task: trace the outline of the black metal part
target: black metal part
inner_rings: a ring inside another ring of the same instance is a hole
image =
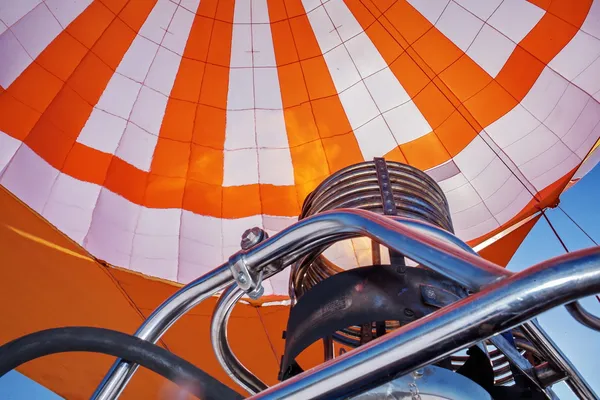
[[[390,179],[389,173],[385,159],[376,157],[373,161],[375,165],[378,184],[383,207],[383,214],[394,216],[398,215],[396,204],[394,198],[394,191]],[[400,253],[390,250],[390,263],[396,265],[406,265],[404,256]]]
[[[421,286],[435,287],[446,292],[452,293],[457,299],[466,296],[466,290],[436,272],[426,269],[407,267],[404,273],[398,274],[394,268],[379,265],[353,269],[339,273],[319,283],[303,296],[291,310],[286,331],[286,345],[281,367],[282,377],[293,364],[295,359],[304,349],[317,340],[329,336],[342,329],[351,326],[365,326],[360,332],[363,343],[372,339],[372,323],[379,321],[399,321],[401,326],[439,309],[422,301]]]

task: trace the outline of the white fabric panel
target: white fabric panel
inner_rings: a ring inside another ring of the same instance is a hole
[[[254,0],[251,2],[252,12],[252,22],[255,24],[270,24],[267,1],[265,0]]]
[[[457,4],[452,0],[445,9],[443,13],[437,22],[436,27],[457,46],[462,50],[466,52],[482,27],[484,22]]]
[[[258,148],[259,182],[260,183],[284,186],[294,181],[294,173],[289,149],[287,148],[278,149],[268,148]]]
[[[520,212],[533,198],[530,192],[523,188],[522,184],[518,183],[517,185],[521,188],[519,192],[514,196],[513,196],[503,200],[508,200],[508,204],[501,210],[494,214],[496,219],[499,224],[503,224],[507,222]],[[488,207],[493,210],[487,201]]]
[[[158,136],[168,101],[168,97],[163,94],[153,90],[146,86],[142,86],[141,90],[135,103],[130,118],[131,122],[150,133]]]
[[[568,153],[568,157],[561,162],[557,163],[551,164],[553,167],[542,174],[532,179],[531,181],[535,186],[541,190],[556,181],[561,178],[578,165],[582,161],[577,155],[572,153]]]
[[[101,189],[101,187],[95,184],[80,181],[65,174],[61,173],[57,178],[52,188],[50,196],[42,213],[42,216],[78,243],[83,245],[83,240],[89,229],[91,223],[93,211]]]
[[[114,154],[117,148],[127,124],[127,121],[124,119],[96,108],[94,108],[90,116],[78,137],[77,141],[85,145],[109,154]]]
[[[64,29],[92,3],[92,0],[71,0],[67,1],[61,0],[44,0],[44,1],[51,12],[56,18],[60,24]],[[22,1],[19,0],[15,2]]]
[[[231,52],[230,65],[233,68],[247,68],[252,67],[252,27],[248,24],[241,24],[235,23],[232,28]],[[236,9],[237,7],[237,1],[236,3]]]
[[[459,173],[455,175],[443,180],[437,182],[441,189],[446,193],[458,188],[468,183],[466,178],[463,173]]]
[[[179,244],[179,268],[177,280],[183,283],[187,283],[192,280],[209,271],[221,264],[223,260],[220,247],[210,246],[181,236]]]
[[[223,244],[222,235],[222,219],[208,216],[198,215],[184,209],[182,213],[181,229],[180,236],[207,245],[220,248]]]
[[[181,209],[158,209],[142,207],[140,212],[138,221],[135,232],[140,234],[149,235],[153,235],[172,236],[179,235],[181,213]]]
[[[163,47],[160,47],[147,75],[144,85],[160,93],[165,96],[169,96],[173,87],[181,61],[181,56]]]
[[[502,0],[488,0],[484,1],[478,0],[453,0],[457,3],[484,21],[488,19],[496,9],[502,2]]]
[[[510,38],[513,42],[518,43],[526,36],[545,14],[544,10],[529,2],[522,0],[504,0],[492,15],[487,22],[492,26]]]
[[[260,4],[252,5],[250,1],[235,2],[233,33],[233,43],[230,61],[240,68],[230,68],[230,78],[227,104],[223,186],[231,186],[264,183],[278,185],[289,185],[294,183],[293,168],[285,126],[279,81],[276,65],[271,31],[268,23],[268,10],[266,0],[260,0]],[[256,18],[253,11],[257,12]]]
[[[375,157],[380,157],[398,146],[390,130],[382,116],[378,115],[376,118],[368,122],[364,125],[354,130],[354,133],[363,157],[366,160],[370,160]]]
[[[483,202],[475,204],[474,206],[460,212],[454,213],[452,217],[453,224],[456,231],[464,231],[469,229],[493,218],[493,217]]]
[[[499,157],[494,156],[492,161],[481,173],[471,180],[471,183],[482,199],[485,201],[497,193],[498,193],[503,184],[512,176],[511,172]]]
[[[526,163],[542,154],[556,144],[560,139],[549,129],[545,125],[541,125],[521,139],[508,146],[504,149],[507,155],[520,167]]]
[[[600,96],[597,95],[600,91],[600,57],[599,57],[578,76],[573,80],[573,83],[591,95],[598,101],[600,101]]]
[[[167,40],[166,45],[182,53],[193,21],[193,14],[178,5],[167,0],[159,0],[151,11],[120,63],[100,98],[84,128],[78,137],[77,141],[95,149],[111,154],[116,154],[126,162],[145,171],[149,170],[157,139],[148,136],[158,136],[165,113],[169,95],[173,87],[182,57],[181,55],[163,46],[163,40]],[[172,33],[170,29],[171,20],[180,23]]]
[[[228,110],[241,110],[254,108],[254,97],[253,74],[252,68],[231,68],[229,76],[229,87],[227,104]]]
[[[283,113],[279,110],[255,110],[256,138],[256,143],[259,148],[286,148],[289,146]]]
[[[600,2],[594,1],[591,6],[587,16],[583,24],[582,25],[581,30],[599,39],[600,39]]]
[[[0,0],[0,19],[9,27],[14,24],[32,10],[43,1],[41,0]]]
[[[56,19],[45,4],[41,3],[23,17],[10,28],[21,44],[34,60],[61,32],[62,28]]]
[[[184,8],[184,2],[182,1],[176,11],[170,24],[168,33],[164,38],[161,45],[182,57],[194,19],[195,13],[198,7],[198,4],[189,6]]]
[[[223,186],[235,186],[255,184],[258,183],[258,157],[256,148],[250,148],[252,149],[224,150],[224,171]]]
[[[583,110],[590,98],[590,96],[574,85],[569,84],[563,95],[544,122],[545,125],[559,137],[563,137],[573,125]]]
[[[364,78],[386,68],[387,64],[366,33],[362,32],[346,42],[345,46],[352,60],[354,66],[355,66],[362,78]]]
[[[343,0],[331,0],[324,3],[325,10],[335,26],[340,37],[341,41],[345,42],[364,31],[352,13],[346,5]]]
[[[568,85],[567,81],[550,68],[546,66],[530,90],[521,102],[522,105],[535,117],[540,121],[544,121],[552,111],[566,90]]]
[[[348,120],[353,128],[358,128],[379,115],[379,111],[368,90],[363,82],[359,82],[347,90],[339,94],[339,98],[346,113]]]
[[[543,152],[527,161],[527,162],[519,166],[520,169],[529,180],[540,190],[538,186],[534,180],[548,171],[553,170],[557,173],[560,172],[555,168],[574,154],[563,143],[557,140],[553,145]],[[569,171],[564,169],[563,173],[555,176],[555,180]]]
[[[269,68],[256,68],[253,70],[254,74],[254,84],[257,89],[255,95],[255,108],[260,109],[265,109],[282,110],[283,108],[279,83],[278,73],[276,67],[271,67]]]
[[[270,28],[270,24],[260,24],[252,23],[252,40],[254,53],[252,53],[253,63],[253,67],[275,67],[277,66],[275,58],[271,29]],[[252,17],[254,21],[254,15]]]
[[[344,46],[339,46],[324,54],[324,59],[328,67],[332,79],[338,93],[342,93],[349,88],[359,82],[361,78],[348,52]]]
[[[413,101],[409,101],[384,113],[383,116],[390,128],[394,137],[399,145],[409,142],[423,136],[432,131],[430,126]]]
[[[262,216],[258,215],[235,219],[222,219],[223,244],[225,247],[234,248],[234,252],[224,253],[228,256],[241,249],[240,243],[243,232],[250,228],[255,227],[263,228]]]
[[[132,247],[135,227],[139,213],[141,207],[128,201],[102,187],[93,216],[89,231],[84,241],[84,247],[93,254],[102,259],[112,264],[126,268],[130,267]]]
[[[309,19],[324,57],[346,115],[355,134],[363,155],[379,156],[386,153],[375,153],[384,149],[392,150],[395,146],[415,139],[431,131],[431,127],[387,66],[385,61],[366,33],[357,31],[358,22],[342,0],[335,0],[335,3],[318,8],[309,14]],[[326,17],[333,19],[338,31],[320,19]],[[376,134],[381,143],[371,143],[367,138]],[[387,129],[374,134],[374,128],[383,128],[382,121]],[[373,120],[383,112],[384,120]],[[344,44],[331,50],[329,46],[336,46],[344,40]],[[331,38],[332,34],[337,35],[337,41]],[[361,82],[361,77],[372,77]],[[370,121],[370,125],[361,129]],[[326,16],[320,17],[322,11]],[[389,135],[390,130],[394,138]]]
[[[124,119],[128,119],[133,108],[134,104],[142,86],[141,84],[118,73],[115,73],[109,81],[96,106],[97,108],[118,116]]]
[[[588,154],[597,141],[600,136],[600,122],[594,128],[590,134],[585,138],[583,142],[575,152],[578,157],[583,160]],[[596,156],[596,151],[592,152],[592,157]],[[585,164],[591,163],[593,161],[586,160]]]
[[[12,159],[15,154],[21,145],[22,142],[0,131],[0,180],[2,177],[2,175],[5,168]]]
[[[538,120],[527,110],[521,105],[521,104],[517,104],[514,108],[488,126],[485,130],[494,141],[502,148],[504,148],[517,141],[539,126],[542,123]]]
[[[158,51],[159,45],[140,35],[136,35],[131,45],[125,54],[118,66],[116,72],[137,82],[142,83],[145,79],[152,63]]]
[[[306,13],[309,13],[316,8],[321,6],[322,5],[322,1],[320,0],[303,0],[302,2],[304,9]]]
[[[52,166],[42,159],[27,146],[23,145],[17,150],[0,179],[0,184],[4,186],[20,199],[37,212],[41,213],[50,195],[51,189],[59,173]]]
[[[124,133],[118,145],[115,155],[141,170],[146,171],[150,170],[153,154],[158,140],[158,136],[151,134],[132,123],[128,122]]]
[[[460,212],[468,209],[474,206],[482,201],[479,195],[470,183],[465,184],[447,192],[445,194],[448,200],[450,210],[453,215]]]
[[[169,0],[158,0],[139,31],[139,35],[140,35],[158,44],[160,44],[169,28],[170,24],[178,5]]]
[[[463,240],[466,241],[477,238],[499,227],[500,225],[495,217],[492,217],[482,222],[468,228],[459,230],[456,230],[456,235]]]
[[[410,97],[389,68],[384,68],[384,69],[368,77],[364,81],[368,90],[373,98],[377,106],[381,112],[385,112],[395,107],[397,107],[411,100]]]
[[[152,209],[141,207],[138,221],[133,239],[130,268],[134,270],[171,280],[176,280],[179,255],[179,234],[182,209]]]
[[[324,7],[320,6],[311,11],[307,15],[322,53],[327,53],[336,47],[342,44],[339,34],[336,32],[335,27],[332,22]],[[303,0],[303,5],[304,3],[306,0]],[[306,5],[304,9],[307,9]]]
[[[600,54],[600,40],[580,30],[579,30],[571,40],[551,61],[548,65],[550,67],[567,79],[571,81],[581,73],[597,59]]]
[[[7,30],[8,30],[8,28],[0,19],[0,36],[3,33]]]
[[[251,6],[252,0],[236,0],[234,8],[234,24],[251,24]]]
[[[476,177],[487,167],[488,167],[493,160],[495,155],[486,142],[478,135],[458,154],[454,157],[454,161],[461,171],[469,181]]]
[[[224,146],[226,150],[234,150],[246,148],[256,148],[256,140],[254,134],[254,110],[237,110],[235,111],[228,111],[226,115],[226,129],[225,142]]]
[[[504,35],[489,25],[485,24],[479,32],[466,53],[474,61],[487,72],[490,76],[495,77],[497,76],[514,50],[517,45]]]
[[[407,0],[411,5],[433,24],[435,25],[437,21],[448,4],[450,0]]]
[[[7,89],[14,81],[31,63],[33,61],[29,55],[19,42],[11,30],[7,30],[0,35],[0,86]]]

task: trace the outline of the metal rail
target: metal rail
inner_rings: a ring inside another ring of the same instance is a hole
[[[234,381],[251,394],[255,394],[266,389],[268,386],[249,371],[235,356],[229,345],[227,338],[227,324],[232,311],[236,303],[245,292],[235,284],[228,287],[220,297],[215,308],[211,321],[211,340],[214,351],[219,362],[225,371]]]
[[[600,291],[600,247],[576,252],[545,262],[493,284],[478,293],[457,302],[345,354],[261,392],[251,399],[289,399],[293,398],[314,399],[341,397],[364,391],[383,382],[392,370],[399,375],[406,374],[442,359],[457,351],[519,325],[545,311]]]
[[[476,255],[458,238],[444,230],[423,222],[400,218],[392,219],[369,211],[353,209],[325,212],[300,221],[248,250],[238,252],[231,257],[229,261],[208,274],[187,285],[164,302],[143,324],[136,332],[136,336],[155,343],[169,327],[187,311],[208,297],[236,281],[247,293],[256,290],[255,283],[261,281],[257,277],[262,276],[266,279],[314,251],[340,240],[358,236],[366,236],[448,277],[474,291],[478,291],[490,283],[509,277],[512,273]],[[138,367],[118,359],[91,398],[105,400],[117,398]],[[541,333],[535,330],[531,332],[542,344],[549,340]],[[555,364],[562,367],[560,351],[555,351]],[[583,387],[587,385],[573,367],[574,379],[580,379],[583,383],[576,386]],[[244,271],[250,275],[250,280],[243,276]],[[422,325],[419,319],[416,324]]]

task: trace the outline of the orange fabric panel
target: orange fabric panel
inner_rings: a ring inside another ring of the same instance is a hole
[[[524,240],[541,216],[540,214],[523,225],[478,252],[480,256],[500,266],[506,267]]]
[[[579,167],[577,166],[564,176],[541,191],[535,194],[534,198],[515,216],[510,220],[498,228],[478,238],[468,241],[467,244],[473,247],[501,232],[507,228],[532,215],[536,212],[548,207],[555,207],[558,203],[560,194],[562,193]]]
[[[147,277],[137,273],[102,265],[0,186],[0,247],[6,264],[15,267],[0,269],[0,313],[3,321],[11,321],[0,328],[0,344],[23,335],[43,329],[62,326],[97,326],[133,333],[149,314],[181,286]],[[289,307],[280,306],[259,308],[241,303],[234,308],[229,324],[228,335],[233,351],[243,364],[269,385],[276,384],[282,348],[281,333],[287,322]],[[87,399],[113,362],[113,358],[100,355],[73,353],[46,357],[24,365],[20,371],[67,399]],[[160,343],[239,392],[245,394],[224,372],[215,358],[210,342],[210,319],[217,299],[213,296],[191,310],[167,331]],[[150,372],[140,368],[121,397],[125,399],[156,398],[172,398],[179,392],[175,386]],[[322,349],[316,345],[301,356],[305,365],[315,365],[322,360]]]
[[[88,254],[0,186],[0,249],[5,267],[0,269],[0,314],[4,322],[0,330],[0,342],[3,343],[32,332],[60,326],[98,326],[133,333],[142,322],[142,318],[126,295],[119,287],[105,268],[93,260]],[[87,399],[113,361],[112,357],[99,355],[70,353],[45,357],[23,365],[19,371],[32,378],[65,398],[72,399]],[[139,374],[132,382],[128,392],[137,394],[125,398],[154,398],[164,385],[171,386],[154,374],[142,369]]]

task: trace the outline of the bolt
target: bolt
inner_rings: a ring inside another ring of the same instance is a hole
[[[431,299],[435,299],[436,298],[436,294],[433,289],[429,288],[428,287],[425,291],[425,295],[429,298]]]
[[[415,378],[419,378],[423,376],[424,372],[422,369],[420,369],[413,372],[413,377]]]
[[[247,277],[242,273],[244,272],[239,272],[238,275],[238,279],[239,283],[244,284],[248,283],[247,282]]]
[[[241,248],[245,250],[249,249],[257,244],[267,238],[267,235],[265,231],[258,227],[254,227],[245,231],[242,235],[241,242],[240,241]]]
[[[261,285],[260,284],[257,288],[252,291],[248,293],[248,295],[251,299],[256,300],[261,297],[264,293],[264,287]]]
[[[405,308],[404,310],[404,314],[408,317],[414,317],[415,314],[414,311],[408,308]]]

